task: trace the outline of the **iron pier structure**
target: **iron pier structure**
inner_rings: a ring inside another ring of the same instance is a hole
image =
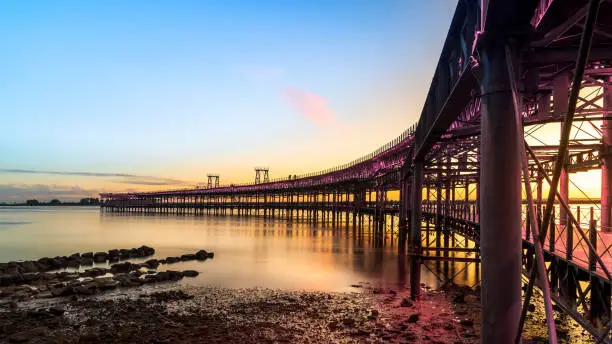
[[[208,187],[154,192],[101,194],[102,211],[191,215],[260,216],[329,225],[336,230],[367,230],[378,237],[391,235],[398,239],[400,249],[409,256],[411,293],[416,300],[420,293],[420,265],[427,261],[481,261],[482,343],[519,343],[531,295],[539,291],[545,302],[550,343],[557,343],[553,304],[574,318],[598,342],[610,342],[610,316],[612,251],[612,2],[601,0],[459,0],[418,122],[373,153],[343,165],[315,173],[269,180],[268,168],[256,167],[256,183],[219,185],[219,175],[209,175]],[[601,170],[600,204],[572,204],[568,198],[573,176],[589,170]]]

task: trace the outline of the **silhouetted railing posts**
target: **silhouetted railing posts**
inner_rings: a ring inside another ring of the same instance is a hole
[[[525,208],[526,208],[526,223],[525,227],[526,235],[526,240],[530,240],[530,228],[531,222],[529,214],[529,204],[527,204]]]
[[[565,222],[567,223],[566,234],[566,258],[567,260],[571,260],[573,256],[573,246],[574,248],[573,241],[573,227],[572,223],[569,219]],[[578,215],[579,213],[580,207],[578,207],[577,209]]]
[[[555,251],[555,242],[556,232],[555,213],[555,209],[553,206],[551,218],[549,226],[549,250],[551,253]]]
[[[597,222],[594,218],[594,210],[592,206],[590,209],[589,236],[589,240],[595,250],[589,250],[589,269],[594,272],[596,268],[597,256]]]

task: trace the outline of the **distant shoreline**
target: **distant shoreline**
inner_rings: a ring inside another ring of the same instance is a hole
[[[34,208],[39,207],[58,207],[69,206],[90,207],[98,207],[101,205],[97,204],[88,204],[72,203],[52,204],[48,204],[44,203],[36,205],[28,205],[24,203],[16,204],[4,204],[0,203],[0,207],[14,207],[18,206],[23,207],[30,207]]]

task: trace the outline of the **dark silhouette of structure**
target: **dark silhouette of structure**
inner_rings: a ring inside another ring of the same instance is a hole
[[[219,180],[220,176],[217,174],[209,174],[207,175],[208,179],[207,187],[208,189],[215,188],[219,187]]]

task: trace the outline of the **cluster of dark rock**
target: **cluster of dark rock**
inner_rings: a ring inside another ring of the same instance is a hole
[[[203,261],[214,257],[214,253],[201,250],[193,254],[186,254],[179,257],[168,257],[164,259],[151,259],[141,263],[135,263],[127,261],[113,264],[108,267],[95,267],[81,271],[70,271],[48,272],[50,270],[72,267],[64,262],[76,259],[93,259],[101,263],[103,258],[111,262],[117,257],[143,258],[154,254],[155,250],[145,245],[137,249],[123,250],[111,250],[107,252],[76,254],[68,257],[42,258],[37,261],[15,262],[4,263],[0,264],[0,288],[0,298],[11,296],[14,299],[25,299],[35,295],[44,296],[90,295],[102,291],[114,289],[120,286],[125,287],[139,286],[144,284],[179,280],[185,277],[195,277],[200,274],[195,270],[175,271],[171,270],[163,271],[155,271],[162,264],[170,264],[182,261],[196,260]]]
[[[69,268],[78,268],[81,266],[90,266],[96,263],[111,263],[134,258],[144,258],[153,255],[156,250],[152,248],[144,245],[138,248],[124,249],[114,249],[107,252],[99,252],[75,253],[69,256],[58,256],[53,258],[45,257],[35,261],[12,262],[4,263],[0,263],[0,276],[13,273],[29,273],[44,272]]]
[[[90,277],[75,279],[69,281],[59,282],[49,286],[49,290],[52,296],[66,296],[78,294],[83,295],[91,295],[103,291],[115,289],[120,286],[125,287],[132,287],[146,284],[170,281],[177,281],[185,277],[196,277],[199,273],[193,270],[179,271],[147,271],[135,270],[128,273],[121,272],[115,272],[112,276],[95,278]]]

